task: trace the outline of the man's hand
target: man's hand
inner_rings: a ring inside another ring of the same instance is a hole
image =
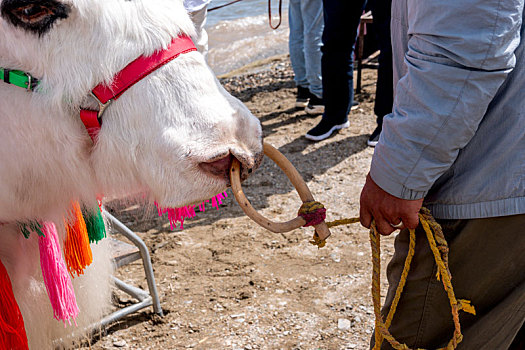
[[[377,229],[380,234],[387,236],[399,228],[404,228],[415,229],[419,222],[418,213],[423,203],[423,199],[413,200],[406,200],[395,197],[386,192],[377,185],[368,174],[366,178],[366,183],[361,193],[360,202],[360,222],[365,227],[369,229],[373,218],[375,220]],[[391,225],[397,225],[402,223],[402,226],[396,228]]]

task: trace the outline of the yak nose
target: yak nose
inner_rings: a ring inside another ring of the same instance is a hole
[[[224,177],[228,178],[229,170],[233,160],[233,156],[230,152],[229,154],[219,159],[209,162],[203,162],[199,164],[200,168],[206,172],[216,176]]]
[[[209,162],[203,162],[199,164],[199,167],[206,172],[210,174],[224,178],[229,182],[229,171],[231,167],[232,162],[234,158],[238,159],[241,164],[241,179],[242,181],[249,177],[253,170],[257,168],[261,164],[263,153],[259,153],[254,156],[247,156],[243,154],[239,154],[235,153],[228,153],[227,155]]]

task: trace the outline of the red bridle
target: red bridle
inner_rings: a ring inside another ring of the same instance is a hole
[[[116,74],[110,86],[102,84],[97,85],[91,92],[92,96],[96,99],[99,104],[99,111],[84,109],[80,109],[80,117],[94,143],[101,128],[101,117],[105,110],[113,101],[117,99],[130,87],[160,67],[182,54],[196,50],[195,45],[189,37],[184,34],[173,39],[170,45],[167,49],[159,51],[148,57],[142,56],[138,58],[129,64],[122,70]]]

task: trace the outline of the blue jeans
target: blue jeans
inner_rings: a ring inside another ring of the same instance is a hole
[[[289,39],[289,47],[291,63],[295,74],[295,81],[297,86],[309,88],[310,92],[321,99],[323,95],[321,73],[321,49],[322,43],[321,39],[323,30],[323,13],[322,0],[290,0],[289,5],[289,26],[290,30]]]
[[[361,17],[367,0],[323,0],[325,26],[322,36],[323,45],[322,50],[322,75],[323,95],[325,106],[325,111],[322,119],[328,118],[333,125],[345,123],[347,121],[353,100],[354,91],[353,82],[353,53]]]

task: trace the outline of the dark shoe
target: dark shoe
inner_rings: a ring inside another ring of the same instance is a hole
[[[358,102],[354,100],[352,103],[351,107],[351,111],[355,110],[359,108],[359,102]]]
[[[318,125],[309,131],[304,137],[308,139],[314,141],[320,141],[326,139],[331,136],[333,132],[344,128],[348,128],[350,124],[348,120],[345,122],[338,124],[334,124],[326,118],[322,118]]]
[[[297,95],[295,105],[296,108],[303,108],[307,107],[308,104],[311,96],[312,96],[308,88],[300,86],[298,86],[297,89]]]
[[[378,126],[373,132],[369,138],[367,142],[367,145],[371,147],[375,147],[377,144],[379,140],[380,134],[382,130],[382,128]]]
[[[314,95],[311,95],[311,97],[307,106],[305,109],[306,113],[316,115],[324,113],[325,108],[323,100]]]

